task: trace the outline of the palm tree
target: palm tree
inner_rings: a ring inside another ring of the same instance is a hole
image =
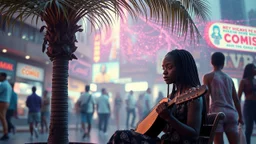
[[[196,26],[191,17],[198,17],[204,20],[208,19],[208,3],[203,0],[0,0],[0,14],[5,18],[3,18],[9,27],[13,18],[17,20],[23,21],[30,17],[35,18],[37,23],[40,19],[46,24],[39,31],[46,31],[42,47],[42,51],[45,52],[53,63],[51,109],[51,119],[48,143],[51,144],[65,144],[69,143],[68,136],[68,124],[67,120],[68,112],[68,94],[67,90],[68,78],[68,64],[70,60],[78,58],[73,54],[77,48],[75,45],[76,40],[75,33],[82,31],[81,26],[77,25],[79,20],[84,18],[90,22],[93,27],[100,27],[112,24],[115,19],[111,13],[115,13],[117,17],[123,17],[126,10],[135,20],[138,15],[143,15],[148,19],[159,21],[164,26],[175,28],[179,34],[186,35],[189,31],[190,36],[195,39],[200,35]]]

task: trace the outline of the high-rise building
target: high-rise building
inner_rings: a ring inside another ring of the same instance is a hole
[[[245,9],[245,1],[243,0],[220,0],[221,15],[221,19],[234,20],[244,20],[248,18],[246,18]]]

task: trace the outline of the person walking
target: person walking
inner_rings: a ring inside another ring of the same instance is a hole
[[[243,78],[240,82],[238,94],[239,99],[241,100],[242,94],[243,92],[245,95],[244,109],[245,127],[245,133],[247,144],[251,144],[251,136],[253,132],[254,126],[255,121],[256,123],[256,111],[254,110],[256,107],[256,79],[254,78],[256,75],[256,68],[255,64],[251,63],[247,65],[246,66],[244,70]]]
[[[101,133],[105,135],[107,134],[107,130],[108,122],[110,116],[111,110],[110,106],[109,97],[107,92],[105,88],[104,87],[101,91],[102,94],[101,95],[98,99],[97,104],[97,110],[99,118],[99,133]]]
[[[80,107],[81,115],[81,122],[82,128],[84,133],[83,138],[87,137],[91,137],[90,136],[92,121],[93,114],[95,110],[95,102],[93,97],[90,93],[90,85],[86,85],[85,88],[85,93],[82,94],[78,100],[78,102],[77,102]],[[87,123],[87,127],[86,129],[86,125]]]
[[[126,102],[127,108],[126,106],[127,115],[126,124],[126,128],[129,129],[129,125],[131,128],[135,128],[135,125],[134,125],[136,117],[136,108],[135,110],[136,106],[136,102],[135,98],[133,94],[133,91],[131,90],[128,95],[127,100],[126,98]],[[130,115],[132,115],[132,120],[130,125],[129,121],[130,123]]]
[[[12,117],[16,117],[17,119],[17,95],[14,91],[14,85],[12,82],[11,87],[12,85],[12,93],[9,106],[6,114],[6,118],[8,126],[8,130],[9,134],[11,132],[13,132],[14,135],[16,131],[16,129],[11,120],[12,120]]]
[[[3,128],[3,135],[0,139],[1,140],[7,140],[9,139],[8,132],[8,125],[6,119],[6,113],[8,109],[12,93],[12,89],[10,84],[9,83],[7,79],[7,74],[2,72],[0,74],[0,120],[2,124]]]
[[[224,54],[220,52],[216,52],[212,55],[211,60],[211,62],[213,66],[213,71],[203,76],[203,83],[208,86],[209,90],[205,96],[206,97],[207,111],[210,112],[215,113],[222,112],[226,115],[225,119],[218,124],[215,135],[214,139],[214,143],[219,144],[223,144],[224,142],[223,134],[224,132],[227,136],[229,143],[233,144],[237,144],[239,141],[238,127],[238,123],[242,124],[244,123],[242,117],[241,108],[240,104],[234,84],[230,76],[221,70],[224,68],[225,58]],[[209,105],[209,102],[210,96],[212,101],[211,105]]]
[[[26,103],[26,107],[27,106],[29,110],[28,117],[29,128],[31,136],[31,138],[32,140],[35,133],[35,137],[38,138],[38,123],[40,123],[41,117],[40,119],[41,115],[40,113],[41,109],[41,106],[42,102],[41,97],[39,97],[36,93],[36,87],[33,86],[32,89],[32,93],[31,95],[27,97]]]
[[[41,133],[48,132],[48,122],[50,115],[50,97],[48,95],[48,91],[44,91],[42,100],[41,115]]]
[[[114,107],[115,117],[117,129],[120,129],[120,112],[122,105],[122,101],[121,94],[118,92],[116,95],[115,99],[114,100]]]

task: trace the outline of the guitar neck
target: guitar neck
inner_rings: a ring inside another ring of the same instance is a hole
[[[168,107],[173,106],[171,105],[175,104],[176,98],[177,97],[174,98],[170,101],[168,103]]]

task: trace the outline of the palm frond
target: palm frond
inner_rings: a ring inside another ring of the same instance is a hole
[[[30,17],[36,18],[36,22],[40,18],[45,21],[47,25],[55,25],[62,21],[66,21],[70,24],[76,24],[80,19],[85,18],[90,22],[92,26],[96,27],[100,27],[110,25],[114,22],[117,17],[123,17],[126,11],[135,19],[140,15],[146,16],[146,19],[154,20],[161,23],[164,26],[170,27],[180,34],[186,36],[188,32],[193,39],[201,35],[200,34],[193,20],[193,16],[197,17],[203,20],[207,20],[209,16],[209,6],[207,0],[0,0],[0,13],[6,18],[8,25],[12,18],[23,21]]]

